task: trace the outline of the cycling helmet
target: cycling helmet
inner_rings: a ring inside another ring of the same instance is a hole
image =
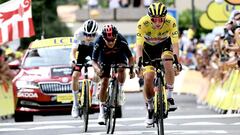
[[[148,8],[148,15],[151,17],[165,17],[167,13],[167,8],[163,3],[159,2],[157,3],[152,3]]]
[[[91,19],[90,19],[86,21],[85,21],[83,25],[84,29],[84,32],[87,34],[95,34],[96,33],[98,29],[98,25],[96,21]]]
[[[116,27],[111,24],[106,24],[103,29],[102,32],[103,37],[106,39],[112,39],[117,37],[118,31]]]

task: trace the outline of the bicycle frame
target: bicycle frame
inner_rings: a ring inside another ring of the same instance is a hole
[[[88,126],[89,110],[89,109],[91,106],[91,95],[90,84],[91,80],[88,77],[88,67],[92,66],[91,65],[87,63],[83,63],[85,64],[78,64],[76,65],[84,67],[84,78],[82,82],[82,90],[80,100],[81,105],[80,107],[83,113],[84,117],[84,132],[87,132]]]
[[[107,101],[106,106],[105,121],[107,130],[107,134],[111,133],[112,134],[114,133],[116,121],[116,108],[118,105],[118,101],[119,85],[117,77],[117,69],[120,68],[130,68],[131,70],[131,67],[127,66],[117,65],[119,64],[115,64],[111,65],[111,79],[109,84],[108,93],[108,97]]]
[[[165,85],[164,72],[162,62],[161,60],[158,60],[156,61],[157,65],[155,71],[156,69],[156,76],[154,92],[155,92],[154,101],[154,110],[155,122],[157,125],[158,131],[158,135],[164,135],[164,119],[167,117],[168,113],[168,105],[166,95]]]

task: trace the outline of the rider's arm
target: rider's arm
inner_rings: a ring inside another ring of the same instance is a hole
[[[176,22],[176,21],[173,17],[172,21],[171,25],[172,25],[171,33],[170,37],[171,35],[171,39],[173,46],[173,53],[177,55],[178,59],[179,57],[179,37],[178,33],[179,35],[178,28]]]
[[[135,44],[136,50],[136,62],[138,62],[140,57],[142,57],[143,53],[142,54],[143,50],[144,38],[144,24],[142,19],[140,19],[137,25],[137,29],[136,42],[136,46]]]
[[[98,43],[96,41],[95,44],[92,54],[92,65],[94,69],[97,73],[98,74],[99,74],[101,70],[99,64],[98,63],[100,52],[100,47]]]
[[[72,48],[71,51],[70,57],[72,61],[75,60],[76,60],[76,58],[77,48]]]
[[[77,30],[76,30],[75,34],[74,32],[72,47],[70,55],[71,61],[76,61],[77,57],[76,55],[78,50],[78,48],[80,41],[80,34],[77,33],[79,33],[79,29]]]

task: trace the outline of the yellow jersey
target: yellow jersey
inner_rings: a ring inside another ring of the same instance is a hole
[[[136,44],[139,45],[143,45],[144,43],[145,42],[151,45],[155,45],[162,42],[163,41],[170,37],[171,39],[172,44],[177,43],[179,38],[178,35],[178,29],[175,18],[169,15],[166,15],[166,18],[164,24],[158,29],[154,28],[153,24],[150,17],[148,15],[144,15],[138,22],[137,29]]]

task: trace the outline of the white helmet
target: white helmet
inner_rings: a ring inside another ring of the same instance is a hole
[[[98,29],[98,25],[96,21],[91,19],[88,19],[90,20],[85,21],[83,25],[84,31],[86,34],[95,34],[96,33]]]

